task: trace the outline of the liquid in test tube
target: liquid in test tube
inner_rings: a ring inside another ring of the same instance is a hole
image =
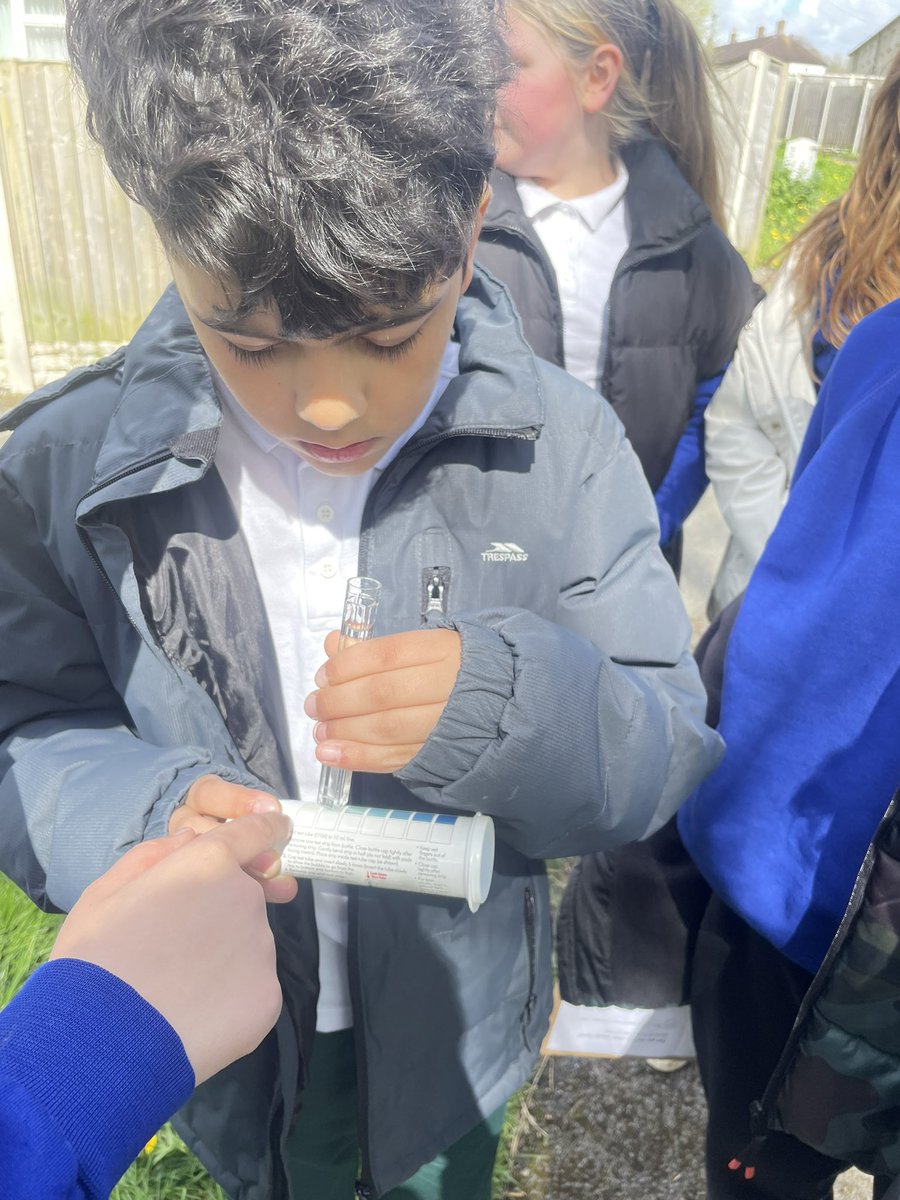
[[[376,614],[383,586],[375,579],[364,577],[354,577],[348,581],[345,598],[340,635],[339,650],[344,648],[349,642],[366,640],[372,635]],[[343,808],[348,804],[353,771],[324,764],[321,769],[317,799],[319,804],[329,808]]]

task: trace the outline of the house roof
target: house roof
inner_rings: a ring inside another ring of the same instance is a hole
[[[732,42],[713,49],[712,58],[714,65],[721,66],[728,65],[746,60],[752,50],[758,50],[783,63],[793,63],[826,67],[827,61],[803,41],[785,34],[776,34],[739,42]]]
[[[850,52],[851,55],[855,54],[861,49],[873,41],[879,38],[884,32],[890,28],[900,20],[900,15],[890,21],[874,33],[868,37]]]

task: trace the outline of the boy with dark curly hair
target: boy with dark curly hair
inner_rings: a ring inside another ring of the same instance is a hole
[[[0,571],[0,865],[38,901],[64,908],[129,845],[168,830],[203,829],[284,796],[314,797],[321,762],[353,769],[355,804],[491,815],[499,838],[490,897],[476,914],[454,899],[306,881],[289,901],[275,861],[262,862],[280,962],[285,1011],[263,1047],[199,1088],[179,1119],[189,1143],[233,1197],[348,1200],[351,1195],[486,1200],[505,1101],[528,1076],[550,1014],[549,914],[543,859],[609,847],[656,829],[718,759],[719,741],[703,724],[704,698],[689,651],[690,627],[658,542],[653,500],[617,420],[592,392],[531,356],[505,291],[472,264],[487,193],[495,86],[506,69],[490,0],[69,0],[70,48],[89,101],[89,123],[118,181],[155,221],[175,281],[125,350],[38,393],[10,418],[16,430],[0,458],[0,515],[7,545]],[[339,653],[335,636],[347,577],[375,575],[384,585],[377,638]]]

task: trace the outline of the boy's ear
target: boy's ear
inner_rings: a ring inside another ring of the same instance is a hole
[[[468,248],[461,284],[460,296],[466,291],[472,279],[476,247],[486,213],[492,197],[492,187],[487,183],[478,208]]]
[[[595,48],[585,69],[583,80],[581,98],[582,106],[585,113],[598,113],[606,106],[614,92],[622,69],[623,57],[622,51],[613,43],[604,43]]]

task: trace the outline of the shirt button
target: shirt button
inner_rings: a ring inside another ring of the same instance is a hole
[[[320,569],[321,574],[324,578],[329,579],[333,578],[337,574],[338,568],[334,560],[328,559],[322,562]]]
[[[318,520],[324,523],[330,522],[333,518],[335,514],[332,506],[324,503],[318,506],[316,510],[316,516]]]

